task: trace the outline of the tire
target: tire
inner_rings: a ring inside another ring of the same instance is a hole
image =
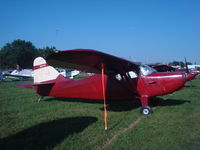
[[[140,113],[144,115],[148,115],[153,112],[152,111],[151,107],[147,106],[145,106],[141,108]]]

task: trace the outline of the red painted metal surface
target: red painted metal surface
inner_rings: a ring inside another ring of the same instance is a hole
[[[160,73],[154,73],[148,76],[138,77],[136,83],[134,80],[135,90],[137,90],[133,92],[128,82],[118,81],[105,75],[104,76],[105,81],[106,99],[111,100],[119,100],[134,99],[139,97],[141,100],[142,106],[148,105],[148,98],[152,97],[171,93],[182,88],[186,80],[183,73],[175,73],[171,74],[167,73],[161,75]],[[68,80],[70,79],[61,80],[61,74],[58,78],[54,83],[48,83],[37,85],[35,85],[35,89],[37,93],[43,96],[61,97],[74,98],[90,99],[103,100],[102,95],[103,95],[102,90],[102,79],[100,74],[99,74],[79,80]],[[169,77],[175,75],[178,77]],[[146,99],[146,101],[143,100]]]
[[[161,73],[157,72],[146,76],[139,78],[138,83],[138,87],[137,89],[141,96],[143,97],[143,96],[147,97],[151,97],[168,94],[173,92],[182,88],[186,81],[186,78],[184,73]]]
[[[199,73],[193,72],[189,73],[187,73],[187,77],[188,75],[187,80],[189,81],[194,79],[198,74]]]

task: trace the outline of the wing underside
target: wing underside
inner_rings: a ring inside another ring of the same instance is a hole
[[[48,64],[57,67],[68,68],[73,69],[82,70],[93,73],[100,73],[101,71],[101,66],[103,63],[106,67],[105,72],[106,74],[119,73],[125,71],[136,70],[137,72],[138,66],[132,62],[126,60],[118,57],[103,53],[98,51],[86,49],[76,49],[72,50],[58,51],[48,56],[47,59]]]

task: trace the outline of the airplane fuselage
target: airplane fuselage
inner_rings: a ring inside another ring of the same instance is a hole
[[[139,76],[136,78],[128,80],[124,79],[122,80],[118,80],[110,76],[104,75],[106,88],[106,98],[113,100],[120,100],[140,98],[144,97],[148,98],[156,96],[168,94],[180,89],[181,89],[187,80],[184,73],[160,73],[156,72],[149,75],[143,76]],[[71,98],[94,99],[99,100],[103,100],[102,83],[102,79],[101,75],[97,74],[95,75],[78,80],[70,80],[65,78],[61,75],[58,76],[55,83],[36,85],[35,87],[35,91],[42,96],[63,97]]]

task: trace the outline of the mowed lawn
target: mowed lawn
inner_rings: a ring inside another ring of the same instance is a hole
[[[152,100],[159,100],[159,104],[153,107],[154,113],[148,116],[142,116],[139,112],[140,108],[140,104],[138,100],[118,102],[109,102],[108,107],[108,130],[105,132],[103,125],[103,104],[97,101],[93,101],[72,99],[65,99],[46,97],[40,102],[36,102],[39,96],[34,93],[33,89],[25,89],[18,86],[19,82],[0,82],[0,150],[44,150],[48,149],[63,150],[99,150],[103,149],[108,150],[159,150],[163,149],[176,150],[196,150],[200,149],[200,78],[192,81],[194,87],[190,88],[187,82],[185,89],[165,96],[161,96]]]

